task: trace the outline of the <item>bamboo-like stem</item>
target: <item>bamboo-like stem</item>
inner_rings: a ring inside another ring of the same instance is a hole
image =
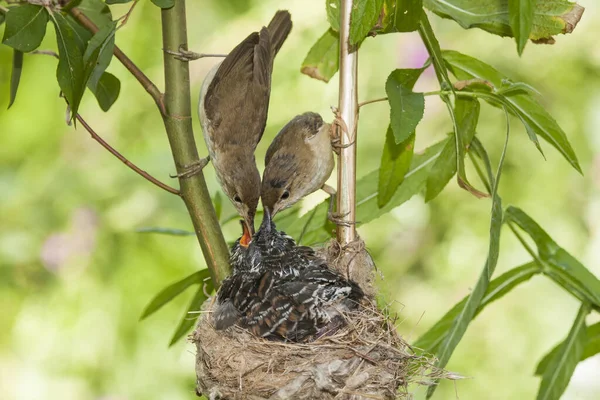
[[[163,118],[178,174],[183,172],[186,167],[199,162],[199,157],[193,133],[191,111],[189,67],[187,62],[178,60],[172,55],[164,53],[165,80],[164,111]],[[187,178],[180,177],[180,192],[190,215],[204,256],[213,279],[214,287],[218,287],[220,283],[229,273],[229,252],[221,230],[218,221],[203,174],[199,173]],[[177,50],[181,47],[187,49],[187,36],[185,0],[175,0],[174,6],[168,9],[161,9],[163,44],[164,49]]]
[[[162,114],[164,115],[165,111],[165,107],[163,101],[163,95],[153,82],[136,66],[131,59],[121,51],[119,47],[115,45],[113,52],[115,56],[129,71],[138,81],[151,96],[154,100]],[[70,10],[70,14],[83,26],[91,32],[96,33],[99,29],[81,10],[75,7]]]
[[[337,238],[341,245],[345,245],[355,240],[356,236],[355,224],[356,218],[356,129],[358,118],[357,85],[357,76],[358,56],[356,48],[351,48],[349,41],[350,25],[350,18],[353,0],[340,0],[340,25],[339,100],[339,117],[342,121],[337,125],[340,138],[340,150],[338,166],[337,205],[337,213],[348,223],[337,225]]]
[[[79,114],[76,114],[76,118],[81,124],[88,132],[94,140],[95,140],[107,150],[117,158],[134,171],[143,177],[147,180],[164,190],[173,194],[179,195],[180,193],[178,190],[160,181],[145,171],[141,169],[131,162],[98,135],[87,123]]]

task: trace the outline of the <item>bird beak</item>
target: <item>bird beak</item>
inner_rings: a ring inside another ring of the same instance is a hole
[[[272,223],[271,212],[268,208],[264,208],[264,213],[263,218],[260,229],[262,231],[269,232],[271,229]]]
[[[243,231],[243,234],[241,238],[239,243],[244,247],[248,247],[252,239],[252,235],[251,230],[249,226],[246,221],[242,220],[241,221],[240,220],[242,227]]]

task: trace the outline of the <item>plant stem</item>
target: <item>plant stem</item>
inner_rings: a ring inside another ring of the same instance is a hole
[[[341,0],[340,19],[339,104],[339,113],[338,117],[342,120],[338,127],[341,145],[338,164],[337,211],[347,223],[338,225],[337,230],[337,239],[342,246],[354,241],[356,237],[355,225],[356,217],[356,130],[358,118],[357,85],[357,77],[358,55],[356,48],[351,48],[349,43],[350,23],[350,18],[353,0]]]
[[[388,101],[388,97],[384,97],[382,98],[374,99],[365,101],[358,103],[358,108],[361,108],[362,106],[378,102]]]
[[[130,168],[143,177],[147,180],[159,187],[173,194],[180,195],[180,192],[176,189],[160,181],[149,174],[145,171],[141,169],[131,162],[105,141],[95,132],[79,114],[76,114],[76,118],[88,132],[94,140],[95,140],[99,143],[107,150]]]
[[[115,56],[129,71],[138,81],[151,96],[154,100],[162,114],[164,115],[165,111],[165,107],[163,101],[163,95],[153,82],[120,50],[115,44],[113,52]],[[91,32],[96,33],[99,29],[81,10],[75,7],[70,10],[71,15],[83,26]]]
[[[164,99],[165,111],[163,118],[178,174],[183,172],[186,167],[199,162],[199,157],[192,128],[190,90],[189,67],[187,62],[177,60],[174,56],[164,53],[165,80],[165,90]],[[229,259],[229,252],[221,230],[218,221],[203,174],[199,173],[188,178],[179,178],[181,195],[185,203],[192,220],[198,240],[210,271],[215,289],[230,272]],[[182,47],[187,49],[187,36],[185,0],[175,0],[174,6],[168,9],[161,9],[163,44],[163,49],[176,50]]]

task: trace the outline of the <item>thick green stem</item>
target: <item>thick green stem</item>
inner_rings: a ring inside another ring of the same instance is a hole
[[[177,171],[181,173],[186,167],[199,162],[199,158],[192,127],[189,68],[187,62],[179,61],[174,56],[164,52],[165,86],[164,100],[165,112],[163,117]],[[180,191],[192,220],[196,234],[216,288],[229,273],[229,252],[217,219],[203,174],[199,173],[188,178],[180,178]],[[180,47],[187,49],[187,32],[186,23],[185,0],[175,0],[175,5],[171,8],[162,10],[163,49],[177,51]]]

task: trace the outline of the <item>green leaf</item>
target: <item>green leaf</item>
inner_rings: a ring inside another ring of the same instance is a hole
[[[339,68],[339,35],[330,28],[318,40],[312,47],[303,62],[301,68],[301,72],[313,78],[327,82],[335,75]]]
[[[508,0],[508,6],[510,26],[513,34],[516,40],[518,53],[521,55],[529,37],[531,32],[534,15],[534,0]]]
[[[415,154],[412,160],[410,170],[405,174],[403,183],[400,185],[390,201],[382,209],[378,205],[378,179],[379,171],[375,170],[358,180],[356,196],[357,200],[357,220],[362,224],[367,223],[387,213],[394,208],[402,204],[423,189],[431,167],[439,155],[443,146],[447,143],[446,139],[426,149],[420,154]],[[293,214],[278,220],[277,224],[278,228],[285,231],[296,239],[304,232],[302,244],[311,245],[324,242],[333,236],[334,227],[327,219],[329,204],[329,199],[326,199],[314,209],[310,210],[300,218]]]
[[[326,12],[328,21],[331,27],[335,32],[339,32],[340,6],[340,0],[325,0],[326,6]]]
[[[427,202],[438,196],[451,179],[456,173],[457,169],[456,152],[456,147],[453,133],[451,139],[447,141],[439,157],[438,157],[430,171],[426,184],[426,188],[425,201]]]
[[[105,3],[110,5],[111,4],[119,4],[128,3],[132,1],[133,0],[105,0]]]
[[[537,397],[537,400],[559,400],[567,386],[576,367],[582,356],[586,340],[586,330],[585,319],[590,310],[590,305],[584,302],[581,306],[569,333],[565,340],[551,359],[543,375]]]
[[[442,17],[452,19],[464,28],[480,28],[491,33],[502,36],[512,36],[513,32],[509,16],[509,1],[487,0],[424,0],[425,7]],[[565,0],[554,0],[552,1],[536,1],[531,24],[531,31],[528,36],[532,40],[546,42],[553,42],[552,35],[572,32],[579,21],[584,11],[583,7]]]
[[[222,213],[223,203],[223,199],[220,191],[217,191],[213,199],[213,202],[217,219],[218,220],[220,221]]]
[[[395,140],[397,144],[405,142],[415,130],[418,124],[423,117],[424,111],[424,94],[412,92],[412,88],[424,69],[397,69],[390,74],[386,82],[386,91],[390,107],[390,113],[391,127],[393,131]]]
[[[197,235],[193,232],[180,229],[169,228],[157,227],[147,227],[136,229],[136,232],[141,233],[154,233],[175,236],[193,236]]]
[[[576,259],[561,247],[528,215],[518,208],[511,206],[506,209],[506,220],[516,224],[530,236],[536,244],[541,261],[544,267],[544,273],[571,292],[575,297],[589,302],[600,307],[600,280]]]
[[[409,32],[416,31],[419,27],[421,17],[423,13],[423,0],[396,0],[394,19],[394,26],[396,31],[401,32]]]
[[[600,322],[597,323],[586,328],[586,339],[583,352],[579,361],[582,361],[599,353],[600,353]],[[566,342],[562,342],[556,346],[547,354],[543,358],[538,364],[535,373],[536,376],[541,376],[546,372],[550,364],[551,360],[555,358],[561,347]]]
[[[73,118],[77,111],[84,92],[85,84],[85,75],[83,63],[83,55],[76,39],[76,33],[63,15],[59,13],[54,13],[51,15],[55,28],[59,54],[59,61],[57,69],[57,79],[61,89],[70,106]]]
[[[351,16],[349,39],[350,45],[356,45],[363,41],[376,24],[380,16],[383,4],[383,0],[354,0]]]
[[[447,336],[441,344],[436,354],[438,358],[436,366],[443,369],[447,364],[452,354],[464,335],[470,323],[476,315],[477,310],[480,306],[487,291],[498,260],[501,228],[503,217],[503,213],[501,199],[497,192],[507,148],[509,135],[508,125],[507,127],[506,138],[495,178],[492,184],[492,206],[490,226],[490,233],[488,254],[486,262],[478,280],[472,292],[468,297],[458,316],[454,320],[452,326],[448,332]],[[427,392],[427,398],[430,398],[436,390],[437,384],[429,388]]]
[[[87,84],[90,79],[94,88],[98,81],[110,63],[113,53],[115,40],[114,39],[117,22],[111,22],[100,29],[90,40],[85,50],[83,57],[85,73],[85,83]]]
[[[174,5],[174,0],[152,0],[152,3],[159,7],[163,9],[167,9],[173,7]]]
[[[6,15],[6,25],[3,39],[3,43],[14,48],[22,52],[29,52],[35,50],[41,43],[45,35],[48,18],[48,13],[44,7],[30,4],[25,4],[15,7],[11,7]]]
[[[476,311],[474,317],[476,316],[488,305],[502,297],[520,284],[525,282],[535,275],[541,272],[540,268],[535,262],[531,262],[512,269],[490,282],[489,286]],[[412,344],[413,346],[424,350],[429,353],[433,353],[437,351],[440,344],[445,340],[454,321],[466,304],[468,298],[464,298],[450,310],[430,329]]]
[[[404,179],[405,174],[409,169],[413,155],[414,150],[415,132],[411,135],[402,143],[396,144],[391,126],[389,126],[386,133],[386,138],[379,171],[378,200],[378,205],[380,208],[384,206],[389,202]]]
[[[157,311],[188,288],[189,287],[195,284],[200,284],[210,277],[208,268],[203,270],[197,271],[186,277],[168,286],[159,292],[145,308],[140,318],[141,321]]]
[[[574,168],[581,173],[581,169],[576,156],[564,132],[556,122],[533,97],[527,94],[516,94],[504,98],[509,106],[509,112],[519,117],[528,129],[541,137],[557,149]],[[460,80],[466,80],[476,78],[488,81],[499,89],[507,78],[492,67],[476,59],[454,51],[443,51],[443,56],[453,74]]]
[[[10,95],[8,107],[9,110],[15,100],[19,84],[23,66],[23,52],[15,49],[13,52],[12,69],[11,74],[10,91]]]
[[[101,109],[106,112],[116,101],[120,93],[120,89],[121,85],[119,79],[113,75],[105,71],[95,83],[91,78],[88,82],[88,87],[94,94]]]
[[[199,312],[203,303],[208,299],[206,293],[211,293],[213,289],[212,281],[208,281],[205,285],[201,285],[194,296],[171,339],[169,346],[173,345],[191,329],[193,328],[199,316]]]
[[[103,1],[97,0],[81,0],[77,7],[78,10],[83,12],[99,29],[112,22],[112,17],[110,9]],[[82,45],[82,53],[83,53],[88,42],[91,38],[93,36],[91,32],[81,25],[70,15],[68,15],[67,19],[69,23],[75,31],[79,44]]]
[[[0,25],[4,23],[5,19],[5,15],[2,10],[1,12],[0,10]]]
[[[448,74],[446,65],[445,65],[439,43],[435,35],[428,19],[427,15],[424,12],[421,17],[418,30],[422,40],[426,48],[434,67],[435,72],[442,89],[448,89],[453,90]],[[447,96],[440,96],[447,104],[450,108],[452,106]]]

